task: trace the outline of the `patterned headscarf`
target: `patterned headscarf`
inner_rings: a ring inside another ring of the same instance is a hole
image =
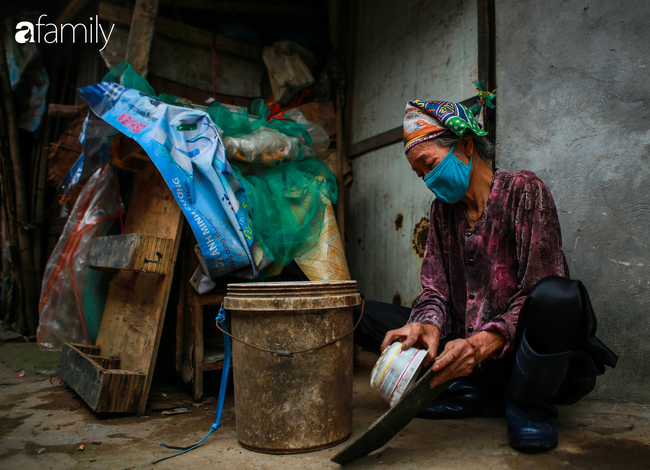
[[[403,132],[404,143],[406,152],[415,145],[442,135],[448,135],[455,132],[460,138],[474,135],[479,136],[487,135],[486,131],[482,130],[472,113],[462,104],[445,101],[432,101],[412,100],[407,103],[404,117]]]

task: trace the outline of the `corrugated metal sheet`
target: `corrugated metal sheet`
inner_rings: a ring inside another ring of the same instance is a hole
[[[477,0],[403,1],[382,0],[378,1],[362,0],[360,5],[355,70],[353,124],[353,143],[401,125],[405,104],[408,99],[439,99],[460,101],[476,94],[473,84],[478,74]],[[358,281],[361,290],[367,298],[410,306],[421,290],[419,277],[421,261],[414,246],[414,230],[417,223],[428,216],[433,195],[411,169],[404,155],[402,144],[395,144],[359,157],[352,162],[354,181],[351,192],[347,253],[352,277]],[[415,245],[420,243],[416,235]]]

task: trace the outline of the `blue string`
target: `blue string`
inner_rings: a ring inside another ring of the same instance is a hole
[[[181,452],[155,460],[151,463],[154,464],[181,455],[197,448],[215,431],[221,426],[221,421],[228,375],[231,361],[231,341],[228,335],[224,335],[224,345],[225,349],[224,362],[222,373],[215,423],[211,427],[208,433],[197,443],[190,446],[183,447],[166,445],[161,441],[159,446],[174,450],[180,450]],[[226,313],[225,308],[221,307],[217,316],[216,320],[224,331],[228,332],[225,323]]]

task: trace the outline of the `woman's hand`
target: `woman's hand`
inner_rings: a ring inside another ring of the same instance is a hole
[[[437,357],[433,366],[433,370],[437,372],[429,385],[432,388],[454,378],[463,377],[469,375],[473,370],[475,366],[482,362],[494,352],[502,348],[506,341],[504,337],[499,333],[483,331],[467,339],[459,339],[448,342],[444,350],[439,357]]]
[[[422,364],[428,364],[433,362],[436,358],[439,342],[440,332],[437,326],[426,324],[416,323],[406,325],[400,329],[388,331],[381,345],[382,352],[392,343],[399,340],[403,343],[403,349],[408,350],[411,346],[416,346],[422,349],[428,350],[428,353]]]

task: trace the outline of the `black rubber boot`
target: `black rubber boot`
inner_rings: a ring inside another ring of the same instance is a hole
[[[495,417],[504,416],[505,412],[503,393],[496,392],[482,385],[470,377],[463,377],[453,381],[447,390],[437,399],[429,404],[417,417],[424,419],[457,419],[477,416],[488,417]]]
[[[569,361],[574,354],[570,351],[561,353],[544,355],[536,353],[527,342],[525,332],[517,352],[509,384],[506,389],[506,414],[508,422],[508,433],[511,447],[519,449],[540,450],[554,448],[558,446],[558,436],[555,422],[557,417],[557,409],[551,404],[551,399],[556,396],[566,378],[569,365]]]

